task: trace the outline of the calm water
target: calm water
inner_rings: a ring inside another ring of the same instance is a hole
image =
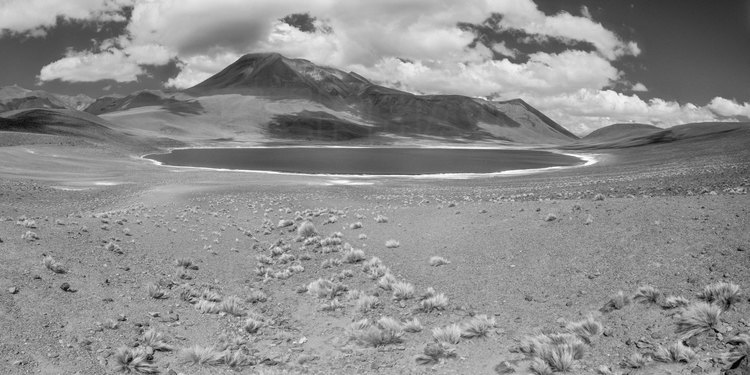
[[[400,148],[313,148],[276,147],[272,148],[181,149],[174,150],[167,154],[152,154],[145,157],[168,165],[243,170],[268,171],[314,174],[341,174],[408,175],[450,173],[488,173],[522,169],[532,169],[559,166],[570,166],[582,164],[582,160],[571,156],[542,151],[520,150],[458,149]]]

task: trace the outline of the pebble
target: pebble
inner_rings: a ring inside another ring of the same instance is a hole
[[[20,290],[16,287],[11,287],[7,289],[10,294],[17,294],[19,291]]]

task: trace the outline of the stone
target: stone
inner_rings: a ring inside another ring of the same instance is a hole
[[[19,291],[20,290],[16,287],[11,287],[7,289],[10,294],[17,294]]]

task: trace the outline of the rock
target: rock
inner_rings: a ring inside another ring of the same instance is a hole
[[[612,328],[605,328],[603,332],[603,335],[606,337],[611,337],[613,334],[614,333]]]
[[[494,368],[495,372],[499,374],[507,374],[514,373],[516,372],[509,362],[505,361],[503,361]]]
[[[592,215],[589,214],[587,217],[586,222],[585,220],[585,225],[589,225],[593,223],[593,219]]]
[[[698,347],[699,344],[697,336],[694,336],[684,341],[685,345],[686,345],[689,347],[694,348]]]
[[[16,287],[11,287],[7,289],[10,294],[17,294],[19,291],[20,290]]]
[[[737,247],[737,251],[743,252],[746,251],[746,247],[743,245],[741,245]]]
[[[553,221],[557,219],[557,216],[555,214],[551,213],[549,213],[545,218],[544,220],[548,222],[549,222]]]
[[[739,359],[733,363],[728,368],[724,370],[723,375],[750,375],[750,359],[748,356],[744,356]]]
[[[529,302],[532,302],[533,301],[533,297],[530,295],[525,295],[524,299]]]

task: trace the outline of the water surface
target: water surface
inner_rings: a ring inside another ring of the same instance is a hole
[[[312,174],[369,175],[411,175],[457,173],[493,173],[512,170],[535,169],[553,167],[573,166],[583,164],[582,160],[573,156],[544,151],[527,150],[471,149],[442,148],[350,148],[273,147],[269,148],[207,148],[177,149],[165,154],[152,154],[145,157],[166,165],[238,170],[265,171]]]

